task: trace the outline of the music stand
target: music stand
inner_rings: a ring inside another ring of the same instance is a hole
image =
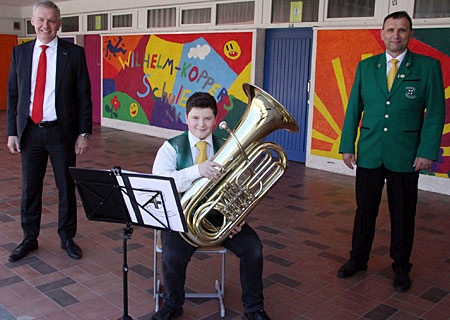
[[[70,167],[69,170],[79,193],[88,220],[126,224],[123,235],[123,297],[124,313],[120,320],[133,320],[128,314],[127,257],[127,240],[131,238],[133,230],[131,226],[135,225],[169,231],[188,232],[175,183],[173,178],[126,171],[122,171],[120,167],[115,167],[110,170],[104,170]]]

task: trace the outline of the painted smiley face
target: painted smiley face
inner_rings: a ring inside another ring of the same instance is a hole
[[[138,113],[138,107],[137,103],[134,102],[130,104],[130,115],[132,118],[136,117],[136,116]]]
[[[241,49],[238,43],[234,40],[231,40],[224,44],[224,53],[226,57],[232,60],[235,60],[239,58],[241,54]]]

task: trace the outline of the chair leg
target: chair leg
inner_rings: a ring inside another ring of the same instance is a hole
[[[220,317],[224,318],[225,316],[225,308],[223,300],[223,287],[221,288],[217,279],[215,282],[215,286],[217,293],[217,298],[219,299],[220,307]]]
[[[220,317],[225,318],[224,292],[225,280],[225,256],[227,251],[224,247],[220,250],[204,250],[204,252],[218,253],[222,254],[221,269],[221,280],[215,280],[215,292],[203,293],[185,293],[185,298],[209,298],[218,299],[220,304]],[[154,266],[153,270],[154,274],[153,285],[153,294],[155,301],[155,312],[158,312],[159,310],[160,297],[162,297],[161,286],[161,281],[158,276],[158,254],[161,254],[163,250],[160,246],[157,245],[158,241],[158,235],[155,229],[154,236]]]
[[[155,312],[158,312],[159,310],[159,306],[160,290],[160,280],[157,280],[156,292],[155,299]]]
[[[225,262],[226,252],[222,252],[222,258],[221,279],[221,293],[222,297],[224,296],[225,280]]]

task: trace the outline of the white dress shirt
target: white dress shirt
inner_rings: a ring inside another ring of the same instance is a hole
[[[189,132],[188,131],[188,136],[194,165],[190,167],[180,170],[176,170],[177,158],[176,152],[172,145],[167,141],[165,141],[158,151],[154,161],[152,173],[155,175],[166,176],[174,178],[178,192],[185,192],[191,185],[194,181],[201,177],[199,170],[199,165],[195,164],[199,151],[195,144],[200,140]],[[207,143],[206,151],[209,160],[214,156],[214,151],[212,143],[212,135],[209,135],[205,140]]]
[[[43,106],[43,117],[42,121],[52,121],[57,119],[55,103],[56,72],[56,60],[58,39],[57,37],[47,44],[45,44],[49,46],[46,50],[47,64],[46,79],[45,92]],[[33,52],[32,70],[31,79],[30,109],[30,117],[32,113],[37,72],[39,59],[42,50],[40,47],[43,43],[36,38],[35,46]]]
[[[389,72],[392,66],[392,64],[390,61],[391,59],[395,59],[386,51],[386,57],[387,61],[386,66],[387,64],[386,77]],[[406,49],[403,53],[396,57],[394,58],[398,60],[397,67],[400,68],[400,66],[406,54],[407,50]]]

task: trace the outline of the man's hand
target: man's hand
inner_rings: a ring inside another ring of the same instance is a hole
[[[413,166],[415,169],[415,171],[426,170],[432,169],[431,168],[433,161],[428,159],[417,157],[414,162]]]
[[[347,167],[351,168],[349,169],[354,169],[354,166],[356,163],[355,155],[350,153],[343,153],[342,155],[343,161]]]
[[[214,181],[218,180],[222,175],[222,171],[221,171],[223,167],[219,164],[209,160],[207,160],[199,164],[199,171],[202,177],[204,177]]]
[[[89,139],[80,135],[79,135],[75,143],[75,151],[76,155],[81,155],[85,154],[88,150],[89,146]]]
[[[8,136],[7,146],[11,153],[12,154],[17,154],[21,152],[19,145],[18,137],[16,136]]]
[[[237,234],[241,231],[242,227],[246,222],[244,220],[240,225],[236,226],[235,227],[232,231],[229,236],[230,239],[234,237],[233,236]]]

